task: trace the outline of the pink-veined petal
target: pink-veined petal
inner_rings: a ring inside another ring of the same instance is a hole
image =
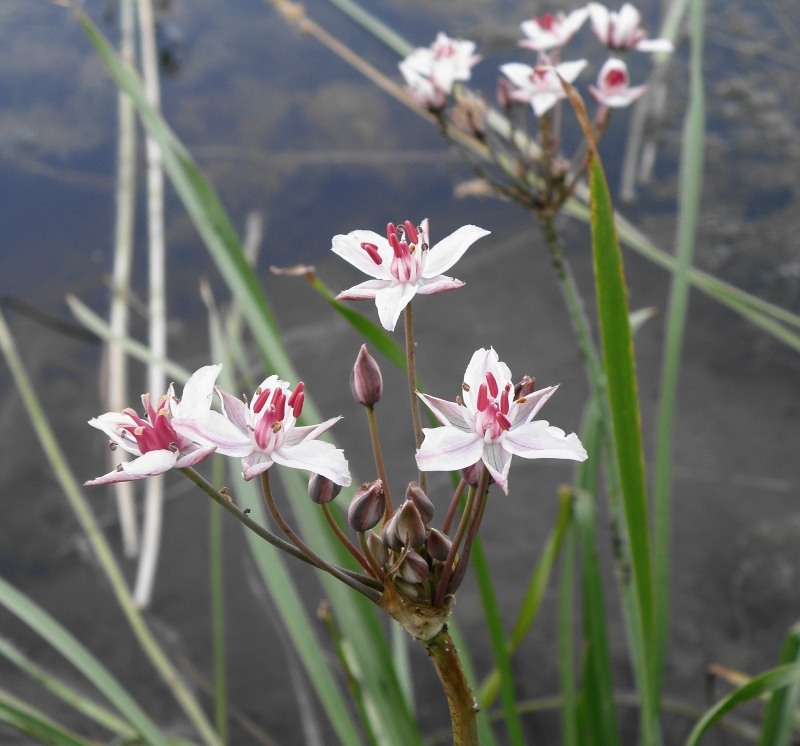
[[[350,288],[339,293],[336,297],[339,300],[370,300],[375,298],[378,291],[391,286],[388,280],[371,279],[358,284]]]
[[[248,481],[262,473],[271,467],[274,462],[271,456],[259,451],[254,451],[242,459],[242,474],[244,479]]]
[[[424,276],[432,278],[445,272],[453,266],[473,243],[491,232],[473,225],[467,225],[461,227],[440,241],[436,245],[429,249],[425,261]]]
[[[357,230],[345,235],[340,234],[333,237],[332,242],[332,251],[349,263],[366,274],[377,279],[387,279],[391,277],[389,269],[393,254],[386,238],[372,231],[366,230]],[[381,264],[376,264],[369,255],[362,247],[361,243],[369,243],[376,247],[379,255],[383,260]]]
[[[423,401],[431,410],[439,421],[444,425],[450,425],[462,431],[472,433],[473,429],[471,424],[467,418],[468,412],[464,407],[454,402],[449,401],[418,392],[419,396]]]
[[[202,415],[184,419],[179,418],[172,421],[172,425],[178,433],[202,445],[214,447],[220,454],[233,457],[243,457],[253,450],[253,444],[248,433],[243,431],[230,420],[216,411],[210,410]]]
[[[549,458],[568,459],[582,461],[587,458],[587,454],[576,434],[566,435],[564,431],[557,427],[551,426],[546,421],[540,420],[523,425],[508,432],[502,442],[503,446],[511,453],[528,459],[541,458]]]
[[[483,451],[482,460],[495,482],[504,493],[508,494],[508,479],[507,479],[511,461],[511,454],[503,447],[503,443],[499,442],[485,444]]]
[[[344,452],[327,442],[315,440],[309,440],[289,447],[285,444],[271,454],[274,462],[287,467],[299,469],[319,474],[342,486],[348,486],[351,480]]]
[[[220,399],[223,415],[238,429],[243,433],[247,434],[250,421],[250,411],[248,405],[240,399],[230,394],[217,386],[216,391]]]
[[[517,405],[514,411],[514,421],[512,424],[512,428],[531,421],[538,412],[554,393],[558,389],[558,385],[541,389],[525,397],[525,401]]]
[[[452,427],[442,427],[438,428],[423,428],[424,439],[422,444],[416,453],[417,467],[423,471],[447,471],[460,469],[474,464],[481,458],[483,451],[483,443],[474,432],[465,432]]]
[[[464,283],[462,281],[441,275],[431,278],[423,278],[417,281],[416,292],[422,295],[426,295],[439,293],[463,287]]]
[[[109,412],[87,421],[89,424],[105,433],[111,441],[133,455],[137,456],[142,455],[135,440],[131,434],[121,428],[128,426],[135,426],[136,424],[130,416],[120,413]]]
[[[175,468],[185,468],[196,464],[202,461],[216,451],[216,448],[212,446],[205,446],[203,447],[198,447],[189,451],[182,451],[180,456],[175,464]]]
[[[159,449],[148,452],[131,461],[121,462],[117,469],[101,477],[85,482],[85,486],[89,486],[142,479],[164,473],[175,466],[178,458],[177,452]]]
[[[285,446],[292,446],[304,441],[315,439],[332,427],[337,422],[343,418],[340,416],[329,419],[317,425],[307,426],[297,426],[293,427],[287,432],[284,442]]]
[[[376,306],[378,310],[380,320],[383,327],[389,331],[393,331],[400,314],[416,293],[416,289],[414,285],[410,283],[403,283],[391,287],[387,287],[378,291],[375,297]]]
[[[464,381],[468,387],[462,395],[467,405],[474,412],[476,408],[476,399],[480,386],[485,382],[487,373],[492,373],[500,388],[511,381],[511,372],[507,365],[501,361],[493,347],[488,350],[482,348],[475,351],[468,365],[464,375]]]

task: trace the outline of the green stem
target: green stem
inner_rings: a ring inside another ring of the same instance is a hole
[[[447,698],[450,711],[453,741],[453,746],[479,746],[476,717],[477,705],[468,683],[456,648],[446,626],[430,640],[423,643],[427,654],[435,666]]]
[[[384,521],[388,521],[393,512],[393,505],[388,478],[383,458],[381,445],[378,432],[377,420],[375,415],[373,406],[366,406],[371,442],[376,469],[378,477],[382,482],[385,501]]]
[[[410,303],[404,308],[404,318],[407,373],[412,420],[413,424],[416,448],[420,448],[423,438],[419,405],[419,400],[417,396],[416,373],[415,359],[416,355],[416,345],[414,339],[412,307]],[[426,474],[419,470],[418,482],[422,490],[426,492]]]

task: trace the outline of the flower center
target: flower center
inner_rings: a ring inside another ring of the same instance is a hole
[[[510,399],[512,387],[508,382],[501,391],[495,377],[491,372],[486,372],[485,382],[480,385],[477,398],[476,407],[478,411],[474,425],[476,431],[484,440],[491,441],[497,440],[505,432],[511,428],[511,422],[508,416],[510,408]]]
[[[253,413],[261,415],[253,430],[253,437],[258,448],[266,452],[270,452],[280,447],[284,441],[286,433],[289,428],[284,422],[287,416],[287,406],[290,410],[292,418],[296,419],[301,415],[304,401],[304,382],[299,382],[293,392],[287,397],[284,389],[279,387],[272,391],[268,388],[258,392],[253,404]]]
[[[391,223],[387,225],[387,240],[393,252],[393,257],[390,269],[392,276],[400,283],[416,283],[422,273],[427,246],[423,245],[418,247],[419,237],[417,230],[410,221],[406,220],[404,224],[396,226]]]
[[[536,22],[542,30],[549,31],[553,29],[555,25],[555,21],[554,17],[552,13],[547,13],[535,20]]]
[[[610,88],[622,88],[626,86],[627,82],[627,77],[624,71],[620,69],[612,69],[605,75],[605,84]]]
[[[159,401],[157,410],[147,401],[146,405],[148,421],[138,416],[132,408],[125,409],[122,413],[128,415],[136,424],[121,427],[133,436],[141,454],[156,450],[178,451],[180,438],[172,426],[168,403],[168,396],[164,395]]]

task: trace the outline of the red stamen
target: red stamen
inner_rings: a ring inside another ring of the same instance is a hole
[[[499,392],[499,387],[495,378],[490,371],[486,373],[486,381],[488,385],[488,389],[490,394],[492,398],[496,398]]]
[[[479,388],[477,400],[476,404],[477,410],[482,412],[488,407],[489,403],[488,392],[486,384],[481,384]]]
[[[285,415],[286,398],[282,388],[275,389],[271,403],[271,407],[275,414],[274,420],[281,421],[284,419]]]
[[[387,227],[387,239],[394,253],[394,256],[399,259],[404,257],[402,245],[397,236],[396,230],[394,224],[389,224]],[[407,246],[406,251],[407,253]]]
[[[416,230],[414,226],[410,221],[406,220],[404,226],[406,231],[406,235],[410,243],[417,246],[419,239]]]
[[[288,399],[288,404],[291,408],[293,406],[296,399],[304,390],[304,384],[301,380],[296,386],[296,387]]]
[[[259,390],[256,392],[257,396],[253,404],[253,409],[254,413],[260,413],[267,401],[270,395],[271,391],[269,388],[263,390]]]
[[[510,404],[509,399],[509,389],[510,388],[506,387],[503,392],[501,396],[500,403],[500,411],[503,415],[507,415],[509,411]]]
[[[375,264],[378,265],[382,264],[382,258],[378,251],[378,247],[374,244],[366,242],[362,242],[360,245],[362,249],[364,249]]]
[[[499,412],[496,415],[496,420],[497,424],[501,427],[501,429],[506,431],[511,428],[511,423],[507,417],[503,413]]]
[[[292,405],[292,413],[295,419],[297,419],[301,416],[303,407],[304,399],[304,393],[300,391],[300,394],[296,397],[294,402]]]

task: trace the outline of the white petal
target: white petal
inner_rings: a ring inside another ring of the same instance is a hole
[[[389,267],[393,253],[386,238],[372,231],[364,230],[355,230],[346,235],[339,234],[332,238],[332,251],[351,264],[369,276],[379,279],[388,279],[390,275]],[[376,264],[361,246],[365,242],[375,245],[379,254],[383,260],[381,264]]]
[[[459,288],[464,286],[463,281],[441,275],[432,278],[419,280],[416,286],[416,292],[422,295],[426,295],[440,293]]]
[[[550,425],[545,421],[541,420],[529,423],[508,432],[502,442],[504,447],[513,454],[529,459],[540,458],[555,458],[582,461],[587,458],[587,454],[576,434],[572,433],[568,436],[559,428]]]
[[[173,416],[187,415],[196,410],[206,411],[210,409],[215,383],[223,365],[207,365],[194,372],[186,383],[184,387],[180,402],[172,408]]]
[[[175,464],[175,468],[185,468],[196,464],[202,461],[216,451],[215,447],[211,446],[207,447],[197,447],[188,451],[181,451],[178,459]]]
[[[178,433],[200,444],[214,448],[223,455],[234,457],[244,457],[253,450],[253,444],[249,435],[241,430],[228,419],[219,413],[212,410],[202,415],[184,419],[180,418],[172,420],[172,425]]]
[[[473,225],[467,225],[461,227],[429,249],[424,266],[424,277],[429,278],[439,275],[451,268],[463,255],[470,246],[478,239],[489,234],[489,231]]]
[[[635,49],[642,52],[660,52],[669,53],[675,50],[671,40],[659,38],[657,39],[646,39],[642,40],[636,44]]]
[[[529,90],[531,76],[533,72],[533,67],[520,63],[512,63],[502,64],[499,69],[516,87]]]
[[[418,392],[418,395],[431,410],[439,421],[444,425],[451,425],[459,430],[472,433],[473,429],[468,418],[469,414],[468,410],[455,402],[451,402]]]
[[[571,83],[576,79],[582,70],[587,66],[587,59],[582,59],[575,61],[565,62],[558,65],[555,68],[558,74],[568,82]]]
[[[558,388],[558,385],[545,388],[526,396],[524,402],[516,405],[513,418],[512,427],[518,426],[522,424],[530,422],[537,413],[555,392]]]
[[[378,291],[375,298],[376,305],[382,326],[389,331],[393,331],[400,314],[416,293],[416,287],[410,283],[403,283],[391,287],[387,287]]]
[[[304,441],[315,439],[332,427],[337,422],[343,417],[337,416],[317,425],[292,427],[285,435],[284,443],[288,446],[292,446]]]
[[[178,458],[178,453],[165,449],[150,451],[129,462],[122,462],[117,469],[101,477],[85,482],[87,486],[135,480],[157,475],[165,472],[175,466]]]
[[[242,475],[247,482],[262,473],[271,467],[274,462],[270,455],[257,451],[255,451],[242,459]]]
[[[534,113],[540,117],[552,108],[557,103],[559,99],[564,97],[555,93],[545,92],[539,92],[532,95],[531,103]]]
[[[336,297],[339,300],[361,300],[374,299],[378,291],[390,286],[390,281],[386,280],[372,279],[363,282],[339,293]]]
[[[116,444],[128,452],[136,456],[142,455],[133,436],[127,431],[121,428],[125,426],[137,426],[131,417],[125,414],[112,412],[108,412],[90,420],[89,419],[88,424],[102,431]]]
[[[447,471],[460,469],[474,464],[481,458],[483,451],[483,441],[473,432],[465,432],[452,427],[442,427],[438,428],[423,428],[424,439],[422,444],[416,453],[417,466],[423,471]]]
[[[511,461],[511,453],[506,450],[501,442],[487,443],[484,448],[482,460],[495,482],[504,493],[508,494],[508,482],[507,478]]]
[[[348,486],[351,480],[344,452],[331,444],[323,441],[311,440],[289,447],[283,446],[272,453],[272,459],[278,464],[319,474],[342,486]]]

